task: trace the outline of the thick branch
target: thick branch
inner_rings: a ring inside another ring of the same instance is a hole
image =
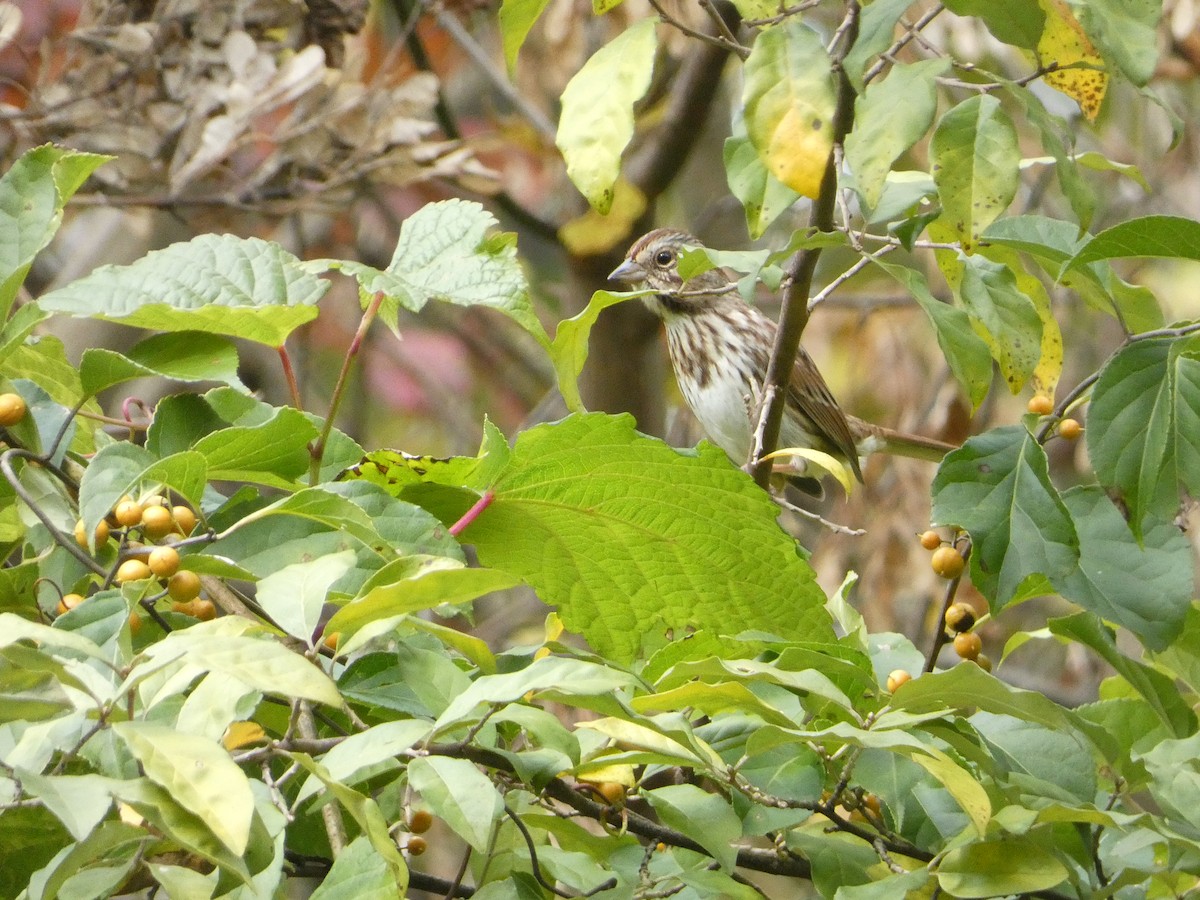
[[[753,473],[758,484],[766,490],[772,469],[772,462],[761,458],[777,449],[788,392],[786,388],[796,361],[800,340],[809,318],[809,304],[814,276],[821,252],[820,246],[798,251],[788,262],[779,328],[767,370],[764,396],[766,400],[752,453]],[[852,0],[847,9],[847,18],[842,28],[843,40],[834,58],[838,86],[833,125],[833,144],[840,147],[853,124],[855,93],[840,63],[857,38],[859,5]],[[837,154],[830,152],[819,192],[810,214],[810,225],[820,232],[834,231],[838,183]]]

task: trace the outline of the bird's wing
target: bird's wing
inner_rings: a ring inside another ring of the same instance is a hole
[[[788,389],[789,398],[796,408],[802,411],[809,417],[819,433],[837,454],[845,457],[859,482],[863,480],[856,444],[845,414],[833,396],[816,366],[802,347],[798,351]]]

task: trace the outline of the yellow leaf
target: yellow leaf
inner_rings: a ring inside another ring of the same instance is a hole
[[[817,198],[833,144],[833,122],[836,100],[831,64],[819,37],[811,28],[793,19],[759,34],[744,67],[743,99],[747,134],[769,172],[784,185],[809,198]]]
[[[770,460],[790,457],[802,459],[836,478],[843,487],[848,496],[852,491],[854,486],[854,477],[849,467],[836,458],[825,452],[810,448],[782,448],[764,456],[763,459]]]
[[[629,242],[633,226],[646,210],[646,197],[634,184],[619,176],[613,187],[613,198],[608,214],[603,214],[589,206],[584,213],[561,226],[558,235],[564,246],[575,256],[598,256]]]
[[[1039,63],[1044,66],[1054,63],[1058,70],[1046,74],[1043,79],[1053,87],[1076,100],[1089,121],[1095,121],[1107,88],[1108,78],[1103,61],[1065,0],[1039,0],[1046,15],[1046,24],[1037,48]]]
[[[266,733],[258,723],[250,721],[236,721],[229,725],[222,739],[222,743],[227,750],[231,751],[250,744],[266,741]]]

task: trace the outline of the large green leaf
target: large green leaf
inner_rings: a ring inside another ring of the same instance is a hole
[[[942,116],[934,132],[930,147],[931,169],[943,207],[940,219],[962,244],[965,251],[971,251],[985,228],[998,218],[1012,201],[1019,183],[1020,154],[1016,130],[997,98],[989,94],[974,96],[960,103]]]
[[[1151,650],[1163,650],[1178,636],[1191,605],[1194,588],[1193,556],[1190,540],[1170,521],[1151,521],[1144,530],[1140,546],[1126,521],[1100,487],[1074,487],[1062,497],[1077,527],[1081,552],[1079,568],[1053,583],[1062,595],[1103,618],[1128,628]]]
[[[201,332],[180,332],[154,335],[140,342],[124,354],[102,348],[88,348],[83,352],[80,362],[80,377],[85,394],[91,395],[128,380],[149,376],[158,376],[185,382],[220,381],[242,390],[246,390],[237,375],[238,355],[232,342],[220,336]]]
[[[1196,342],[1165,338],[1136,341],[1123,348],[1105,364],[1093,389],[1086,434],[1088,453],[1100,482],[1124,502],[1134,534],[1140,537],[1146,516],[1151,512],[1161,517],[1171,516],[1178,503],[1178,487],[1200,495],[1200,447],[1195,436],[1200,433],[1200,360],[1196,356]]]
[[[258,581],[256,600],[273,622],[289,634],[311,645],[316,638],[316,632],[323,606],[328,597],[330,587],[352,567],[355,561],[355,554],[349,549],[338,553],[321,555],[313,559],[285,566]]]
[[[599,49],[571,79],[562,94],[562,109],[556,142],[565,159],[568,176],[597,212],[607,215],[614,199],[614,186],[619,175],[621,155],[634,132],[634,105],[649,87],[657,44],[655,29],[657,19],[649,17],[639,20],[620,35]]]
[[[1044,28],[1045,16],[1038,0],[1007,0],[1003,3],[996,3],[989,0],[948,0],[944,4],[947,9],[961,16],[971,16],[981,19],[995,38],[1008,44],[1028,50],[1036,50]]]
[[[116,321],[133,326],[162,331],[200,331],[242,338],[276,347],[281,345],[292,330],[317,316],[317,303],[330,285],[304,270],[298,259],[277,244],[256,238],[240,238],[230,235],[206,234],[153,252],[126,266],[106,265],[64,287],[41,297],[39,303],[47,311]]]
[[[1043,329],[1043,323],[1033,302],[1018,286],[1016,277],[1008,267],[977,255],[964,258],[960,294],[966,308],[985,330],[992,355],[997,361],[1001,374],[1014,394],[1018,393],[1030,378],[1041,357]]]
[[[700,844],[729,872],[735,869],[737,850],[733,843],[742,837],[741,822],[725,798],[718,794],[708,792],[693,784],[674,784],[648,791],[643,795],[664,823]]]
[[[545,602],[557,605],[567,627],[584,635],[598,652],[626,661],[637,655],[645,634],[701,629],[731,636],[749,628],[820,643],[832,640],[831,623],[812,569],[799,555],[794,541],[777,526],[775,504],[717,448],[704,444],[694,453],[681,453],[635,432],[632,418],[591,414],[528,430],[518,436],[509,465],[492,486],[496,497],[462,533],[485,565],[514,573],[530,583]]]
[[[937,869],[938,882],[941,888],[952,896],[966,898],[982,898],[1013,894],[1027,894],[1052,888],[1068,878],[1068,869],[1051,850],[1034,837],[1006,837],[1001,839],[975,843],[951,850],[941,861]]]
[[[11,305],[36,255],[49,244],[60,225],[65,204],[96,168],[114,157],[81,152],[51,145],[44,145],[25,152],[0,179],[0,321],[7,320]]]
[[[138,721],[115,722],[112,729],[125,743],[149,779],[168,791],[179,804],[200,818],[232,853],[240,855],[246,852],[254,809],[254,801],[248,780],[223,747],[209,738],[180,732],[166,726]]]
[[[1047,580],[1065,577],[1079,565],[1079,541],[1072,518],[1049,477],[1045,451],[1023,426],[1011,426],[991,430],[972,438],[944,459],[933,482],[933,520],[940,524],[953,524],[965,528],[972,537],[971,577],[997,610],[1010,602],[1047,592]]]
[[[487,852],[492,831],[503,812],[504,801],[493,783],[472,763],[467,760],[437,756],[425,756],[414,759],[408,767],[409,782],[437,816],[477,851]]]
[[[248,481],[288,488],[307,472],[311,459],[309,444],[318,434],[317,426],[302,412],[284,406],[272,411],[269,418],[251,423],[234,425],[208,434],[196,441],[192,449],[204,457],[209,469],[209,477],[215,480]]]
[[[498,23],[500,28],[505,59],[510,75],[514,72],[519,52],[529,32],[548,4],[550,0],[502,0],[498,15]]]
[[[833,143],[833,120],[836,104],[836,90],[830,61],[819,34],[797,18],[789,19],[759,34],[743,69],[744,80],[742,98],[747,134],[767,169],[778,181],[800,194],[812,198],[818,195]]]
[[[575,316],[559,322],[549,351],[556,373],[559,390],[568,409],[573,412],[585,412],[577,381],[588,356],[590,332],[604,309],[629,299],[632,295],[601,290],[594,293],[585,308]]]
[[[336,857],[330,869],[310,896],[312,900],[402,900],[403,894],[386,860],[378,854],[367,837],[360,835],[341,850]]]
[[[935,78],[949,67],[949,60],[939,59],[923,61],[909,65],[895,65],[883,81],[871,83],[856,102],[855,126],[845,140],[846,160],[854,174],[858,190],[867,206],[873,209],[878,205],[884,189],[886,177],[893,164],[923,136],[933,122],[937,107]]]
[[[1155,215],[1129,220],[1102,231],[1082,246],[1068,262],[1066,269],[1074,268],[1098,260],[1128,257],[1155,257],[1200,260],[1200,221],[1175,216]]]
[[[1144,86],[1154,73],[1158,57],[1157,27],[1162,16],[1163,3],[1159,0],[1072,0],[1071,5],[1081,24],[1103,57],[1112,62],[1135,85]]]
[[[744,133],[738,134],[735,129],[735,134],[724,141],[723,156],[727,180],[731,193],[743,204],[749,233],[752,239],[759,239],[770,225],[799,198],[799,194],[781,182],[767,170],[755,147]]]

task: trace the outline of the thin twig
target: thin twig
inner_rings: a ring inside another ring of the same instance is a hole
[[[869,83],[880,74],[887,62],[887,58],[893,55],[913,40],[916,35],[944,10],[944,6],[939,2],[923,14],[901,37],[896,40],[866,72],[863,77],[864,85]]]
[[[340,855],[347,843],[347,835],[340,809],[335,800],[323,805],[321,811],[332,853],[335,859]],[[317,736],[311,707],[307,701],[301,701],[297,706],[298,714],[296,720],[298,730],[302,737],[312,739]]]
[[[744,61],[750,54],[750,49],[735,41],[731,41],[720,35],[706,33],[690,27],[669,14],[663,7],[660,0],[650,0],[651,5],[662,20],[683,33],[696,39],[736,54]]]

